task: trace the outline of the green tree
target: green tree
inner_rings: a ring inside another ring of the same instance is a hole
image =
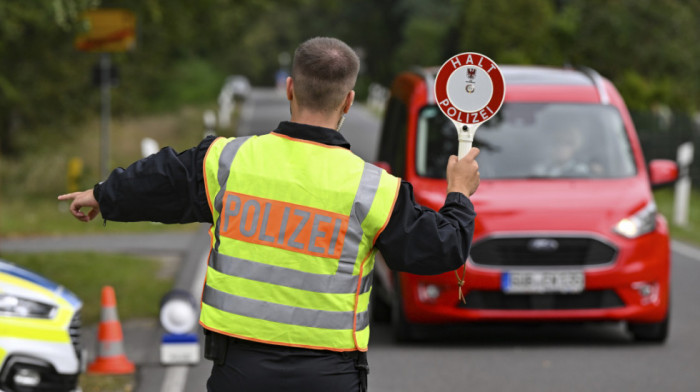
[[[364,86],[373,81],[388,85],[395,74],[412,66],[438,65],[454,54],[465,51],[481,52],[502,64],[587,65],[614,81],[632,108],[644,109],[656,103],[665,103],[676,109],[697,110],[700,104],[700,23],[700,2],[677,0],[449,0],[443,1],[405,0],[358,0],[350,2],[338,0],[203,0],[192,2],[176,2],[161,0],[55,0],[33,1],[7,0],[0,2],[0,151],[5,154],[20,152],[27,140],[33,148],[37,130],[46,129],[59,136],[69,136],[71,125],[99,112],[99,94],[91,82],[92,68],[99,54],[77,52],[72,43],[81,26],[80,13],[89,8],[125,8],[135,12],[138,22],[137,50],[111,55],[120,72],[120,84],[112,93],[114,115],[172,109],[183,103],[214,100],[226,75],[243,74],[259,85],[272,85],[280,52],[291,53],[300,41],[318,35],[337,36],[361,51],[363,64],[358,87],[361,98]]]
[[[85,27],[80,17],[83,11],[96,8],[124,8],[135,12],[138,22],[138,40],[136,50],[112,55],[113,63],[120,71],[121,80],[118,88],[113,90],[112,103],[114,115],[167,108],[186,101],[214,99],[226,75],[235,59],[251,58],[250,64],[259,64],[257,53],[247,53],[241,39],[269,8],[273,1],[247,0],[207,0],[179,3],[156,0],[101,1],[97,0],[59,0],[32,2],[12,0],[0,2],[0,121],[0,150],[4,155],[17,154],[29,146],[36,149],[36,131],[50,129],[53,134],[64,137],[70,134],[71,125],[99,112],[99,93],[91,83],[92,68],[98,62],[99,54],[79,52],[73,48],[74,37]]]
[[[554,4],[551,0],[490,0],[488,1],[462,1],[460,13],[461,17],[453,27],[453,33],[459,37],[459,47],[461,51],[471,51],[483,53],[499,63],[528,64],[538,63],[543,64],[561,64],[562,60],[557,47],[555,37],[552,33],[556,14]]]
[[[561,49],[574,63],[591,65],[615,82],[631,106],[638,109],[644,109],[655,103],[664,103],[679,109],[697,110],[700,103],[700,64],[697,60],[700,56],[700,47],[697,43],[700,38],[700,3],[677,0],[620,0],[611,2],[600,0],[574,0],[568,5],[575,14],[578,22],[575,36],[570,45]]]
[[[426,66],[432,66],[441,64],[453,54],[450,36],[454,31],[458,18],[457,9],[459,5],[456,1],[448,1],[438,4],[416,0],[403,0],[402,5],[407,15],[402,34],[402,40],[392,62],[395,72],[403,70],[409,65]]]
[[[28,3],[19,1],[0,2],[0,88],[0,152],[7,154],[16,153],[19,140],[30,129],[50,123],[58,129],[72,121],[77,120],[85,111],[85,88],[89,81],[90,61],[76,55],[72,42],[79,25],[79,15],[82,10],[94,7],[95,1],[79,0],[55,0]]]

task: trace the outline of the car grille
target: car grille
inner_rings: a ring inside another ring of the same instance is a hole
[[[466,296],[464,304],[460,302],[459,307],[468,309],[481,310],[571,310],[594,309],[605,309],[625,306],[623,302],[614,290],[594,290],[586,291],[576,294],[559,294],[555,293],[539,294],[507,294],[499,291],[471,290]]]
[[[82,325],[80,317],[80,312],[76,312],[71,321],[69,327],[69,334],[73,345],[77,355],[80,356],[81,350],[82,349],[81,344],[81,329]]]
[[[476,265],[491,266],[591,266],[611,263],[617,255],[617,249],[609,244],[593,238],[583,237],[524,237],[488,238],[473,244],[470,254],[472,260]]]

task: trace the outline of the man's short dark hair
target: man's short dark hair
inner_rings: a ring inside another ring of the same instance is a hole
[[[338,39],[325,37],[318,37],[307,40],[296,49],[293,60],[291,76],[294,83],[294,93],[300,107],[312,110],[329,113],[340,108],[346,96],[354,87],[359,69],[359,59],[356,53],[346,44]]]

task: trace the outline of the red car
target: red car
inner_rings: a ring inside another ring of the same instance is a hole
[[[543,321],[547,322],[624,321],[635,340],[662,342],[667,338],[670,312],[670,251],[668,227],[664,217],[657,213],[651,187],[675,181],[678,169],[673,161],[655,160],[647,165],[631,118],[623,100],[611,82],[589,69],[566,69],[526,66],[501,66],[507,89],[502,110],[477,130],[474,145],[479,148],[480,187],[472,198],[477,214],[471,253],[466,265],[465,304],[458,300],[457,280],[453,272],[432,276],[391,273],[380,260],[377,264],[377,297],[390,300],[394,330],[399,339],[410,339],[421,325],[485,322]],[[454,124],[436,107],[433,85],[436,69],[401,73],[394,81],[385,115],[379,152],[379,164],[413,184],[417,202],[439,210],[445,198],[445,169],[448,156],[457,154],[457,135]]]

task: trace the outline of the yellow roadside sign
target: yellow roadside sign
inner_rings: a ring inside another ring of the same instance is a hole
[[[83,17],[88,27],[85,32],[76,37],[75,46],[78,50],[92,52],[121,52],[133,49],[136,42],[135,38],[136,34],[136,18],[133,12],[122,9],[97,9],[84,12]]]

